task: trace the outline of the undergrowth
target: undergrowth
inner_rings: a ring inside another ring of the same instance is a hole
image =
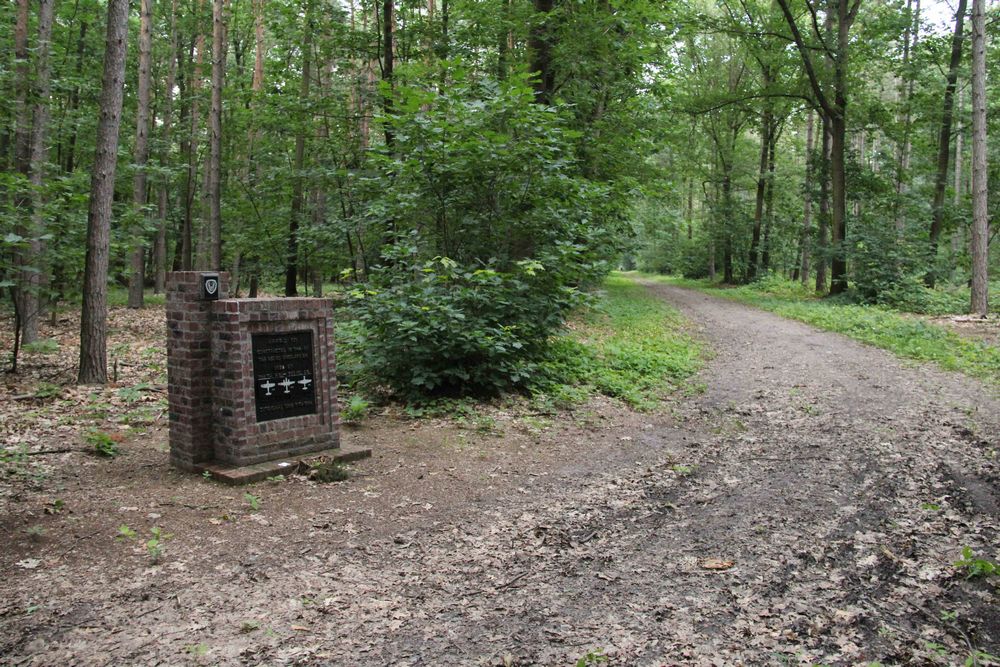
[[[774,278],[735,288],[720,288],[705,281],[695,281],[655,275],[654,280],[700,289],[835,332],[892,352],[903,358],[933,362],[948,370],[955,370],[1000,385],[1000,348],[985,343],[964,338],[941,326],[929,323],[911,315],[881,307],[851,303],[847,297],[821,299],[800,283]]]
[[[550,338],[545,354],[532,364],[522,388],[536,402],[561,408],[579,404],[596,394],[617,398],[632,408],[652,410],[663,397],[684,386],[686,380],[700,368],[701,346],[684,331],[684,321],[678,312],[625,276],[614,274],[608,278],[589,306],[578,310],[567,324],[564,332]],[[411,418],[448,416],[472,420],[476,414],[478,402],[475,396],[431,396],[420,400],[411,397],[406,402],[404,413]],[[361,332],[356,322],[346,319],[338,323],[338,375],[344,387],[357,389],[364,366],[359,357],[356,341]],[[368,392],[368,397],[378,400],[378,392]]]
[[[540,366],[540,372],[532,384],[533,393],[561,402],[576,403],[595,393],[614,397],[637,409],[652,409],[666,395],[683,386],[684,382],[700,368],[702,348],[684,329],[684,322],[678,312],[627,278],[616,274],[606,279],[604,292],[595,307],[582,313],[568,324],[569,332],[553,341],[550,355]]]

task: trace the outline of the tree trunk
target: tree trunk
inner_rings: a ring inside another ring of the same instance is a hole
[[[529,38],[528,47],[532,57],[531,68],[536,75],[533,84],[536,100],[539,104],[548,105],[552,104],[555,87],[555,72],[552,55],[553,39],[553,30],[550,24],[552,14],[554,7],[554,0],[533,0],[535,15],[535,22],[531,29]]]
[[[15,98],[14,102],[15,130],[14,163],[15,169],[27,178],[30,173],[30,137],[32,124],[31,111],[28,101],[31,83],[31,78],[28,42],[28,29],[30,5],[28,0],[18,0],[14,37],[15,77]],[[26,206],[27,201],[22,193],[18,196]]]
[[[27,165],[31,188],[29,193],[17,195],[19,230],[20,235],[28,239],[26,248],[17,254],[20,267],[16,294],[21,344],[28,344],[37,340],[42,301],[41,294],[43,275],[41,264],[44,254],[43,242],[40,237],[45,234],[45,218],[42,210],[41,191],[47,159],[47,134],[49,117],[51,36],[53,24],[54,0],[40,0],[36,54],[33,113],[25,102],[26,111],[18,120],[18,132],[21,132],[21,121],[26,121],[29,139]],[[19,171],[24,170],[22,156],[16,155]],[[18,141],[24,140],[19,134]]]
[[[307,2],[302,49],[303,57],[300,102],[303,109],[303,116],[296,134],[293,170],[293,191],[290,211],[285,274],[285,296],[297,296],[298,256],[298,233],[303,205],[304,180],[303,175],[305,151],[305,124],[310,88],[313,28],[312,21],[312,2]],[[385,0],[391,7],[391,0]]]
[[[807,160],[805,174],[803,224],[800,240],[801,261],[800,266],[800,278],[803,285],[807,285],[809,281],[810,261],[810,242],[812,214],[812,192],[814,176],[813,152],[814,148],[814,112],[810,110],[807,115],[806,138],[806,150]]]
[[[944,219],[944,204],[950,154],[951,129],[954,111],[954,95],[957,83],[958,71],[961,64],[964,15],[967,7],[967,0],[959,0],[955,18],[955,27],[952,42],[952,46],[943,104],[943,112],[938,144],[937,166],[932,207],[932,220],[929,233],[929,255],[932,266],[925,276],[925,284],[930,287],[934,287],[936,281],[935,268],[939,239],[942,231]]]
[[[202,85],[202,70],[205,47],[205,37],[199,22],[194,45],[196,51],[190,85],[190,132],[188,144],[188,166],[184,192],[184,220],[182,230],[182,264],[184,270],[193,270],[194,238],[193,228],[194,214],[194,205],[197,189],[197,162],[200,125],[200,93]],[[204,0],[197,0],[197,17],[200,21]]]
[[[727,226],[723,241],[723,272],[724,276],[723,281],[727,284],[735,284],[733,261],[732,238],[732,230]],[[722,196],[724,209],[728,218],[733,209],[731,192],[732,184],[732,168],[730,164],[724,164],[723,169]]]
[[[897,201],[896,224],[897,235],[902,236],[905,229],[906,215],[902,199],[907,190],[907,181],[911,158],[911,105],[915,77],[911,65],[911,53],[916,49],[919,39],[919,26],[920,0],[916,0],[915,9],[905,30],[903,59],[904,79],[900,83],[900,95],[903,111],[901,122],[903,126],[903,140],[898,149],[898,156],[896,186]],[[907,0],[907,13],[914,8],[913,0]]]
[[[210,116],[210,156],[208,177],[210,256],[209,265],[212,270],[222,270],[221,169],[222,112],[222,96],[224,84],[226,57],[226,45],[225,0],[213,0],[212,86]]]
[[[137,103],[136,138],[133,157],[135,169],[133,180],[133,201],[137,216],[145,217],[145,208],[147,201],[147,176],[149,117],[152,78],[151,61],[151,48],[152,0],[140,0],[140,18]],[[131,253],[131,270],[128,289],[128,308],[142,308],[144,300],[143,295],[145,272],[145,246],[141,229],[134,231],[134,243]]]
[[[78,380],[82,384],[105,384],[107,380],[106,357],[107,311],[107,285],[110,227],[123,96],[128,27],[128,0],[108,0],[106,45],[100,101],[100,113],[96,133],[96,150],[92,173],[87,232],[87,242],[84,277],[80,345],[80,364]]]
[[[763,234],[760,270],[765,274],[770,270],[771,256],[770,250],[771,236],[774,218],[774,185],[776,166],[776,148],[777,138],[773,126],[769,138],[768,164],[765,199],[764,230]]]
[[[984,317],[988,314],[988,235],[987,158],[985,22],[984,0],[973,0],[972,17],[972,111],[973,123],[972,146],[973,161],[972,166],[972,201],[973,205],[971,249],[972,268],[970,313]]]
[[[391,153],[394,147],[394,135],[391,128],[391,118],[393,111],[393,96],[392,92],[393,86],[394,62],[395,55],[394,50],[394,0],[383,0],[382,25],[383,50],[382,71],[382,80],[386,84],[382,100],[383,110],[385,117],[384,133],[386,148]]]
[[[751,282],[756,279],[760,261],[761,235],[764,212],[765,194],[768,171],[768,158],[771,141],[772,123],[770,105],[765,99],[765,108],[762,114],[761,127],[760,156],[756,191],[754,217],[750,250],[747,265],[746,282]],[[765,89],[769,78],[765,70],[764,79]]]
[[[832,248],[831,265],[831,295],[843,293],[847,288],[846,235],[846,167],[845,162],[846,144],[846,122],[842,116],[836,116],[831,119],[831,159],[830,164],[831,174],[830,178],[831,196],[831,244]]]
[[[72,173],[75,168],[75,151],[79,128],[79,121],[75,114],[79,107],[80,87],[78,82],[71,91],[69,98],[67,112],[71,119],[72,128],[68,142],[64,163],[64,169],[66,173]],[[80,24],[77,42],[75,74],[78,81],[82,79],[83,66],[86,52],[86,35],[89,25],[86,20],[82,20]]]
[[[162,125],[163,147],[160,158],[161,167],[165,169],[169,166],[172,135],[173,105],[173,91],[176,84],[176,67],[178,51],[178,40],[176,23],[177,11],[177,0],[172,0],[170,20],[170,35],[171,43],[165,94],[165,106]],[[157,237],[154,252],[155,276],[154,283],[154,294],[162,293],[165,287],[167,233],[166,228],[169,210],[169,189],[170,181],[168,177],[162,177],[159,189]]]
[[[28,101],[31,85],[31,77],[28,42],[29,0],[18,0],[14,35],[15,85],[14,115],[15,119],[14,169],[22,175],[24,180],[17,183],[14,193],[16,234],[30,240],[31,196],[26,181],[31,182],[31,149],[32,111]],[[18,315],[16,331],[19,335],[19,342],[31,342],[23,339],[37,335],[38,294],[33,285],[35,276],[32,270],[32,242],[27,247],[16,251],[14,262],[17,267],[17,285],[13,293],[14,306]]]
[[[822,142],[822,152],[821,157],[819,217],[817,235],[817,247],[816,280],[815,287],[817,292],[823,293],[827,291],[828,257],[828,242],[830,215],[829,177],[830,169],[831,144],[828,118],[824,115],[821,122]]]
[[[252,93],[259,94],[262,88],[264,73],[265,30],[264,17],[265,0],[253,0],[253,4],[255,35],[255,55],[253,76],[252,83]]]
[[[832,230],[831,294],[843,293],[847,288],[846,232],[846,145],[848,65],[849,59],[849,32],[856,18],[862,0],[853,0],[849,8],[847,0],[828,0],[826,11],[826,36],[823,50],[828,64],[832,69],[832,92],[820,79],[813,64],[810,47],[806,45],[787,0],[777,0],[789,27],[809,80],[814,95],[823,112],[831,134],[830,166]],[[836,40],[831,50],[833,27],[836,26]]]
[[[963,110],[963,89],[958,87],[958,98],[955,116],[959,119],[955,139],[955,159],[953,205],[957,211],[961,205],[962,201],[963,175],[963,138],[965,129],[961,121]],[[953,261],[962,251],[966,247],[965,232],[965,226],[960,221],[954,229],[951,241],[951,246]]]

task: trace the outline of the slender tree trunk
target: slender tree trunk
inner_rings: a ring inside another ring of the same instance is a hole
[[[72,173],[75,168],[75,151],[79,128],[79,120],[76,115],[79,105],[80,87],[77,82],[70,94],[67,109],[67,114],[71,120],[71,131],[67,146],[64,164],[65,173]],[[83,66],[86,53],[86,35],[89,25],[86,20],[81,20],[77,41],[75,74],[78,82],[82,78]]]
[[[255,95],[261,93],[264,75],[265,33],[264,12],[266,0],[253,0],[254,21],[255,33],[255,55],[253,76],[252,83],[252,91]]]
[[[972,194],[973,210],[971,248],[972,268],[970,313],[984,317],[988,314],[988,216],[987,177],[986,70],[985,54],[986,48],[984,0],[973,0],[972,15],[972,111],[973,123],[972,146],[973,161],[972,168]]]
[[[961,121],[963,110],[963,89],[958,88],[958,100],[955,114],[958,119],[958,125],[956,129],[955,144],[954,189],[953,204],[957,212],[962,202],[963,172],[963,138],[965,128]],[[955,227],[951,241],[951,246],[953,259],[958,256],[966,246],[965,235],[965,226],[960,221]]]
[[[537,75],[533,83],[536,101],[541,104],[548,105],[552,103],[555,86],[555,70],[553,62],[553,28],[550,23],[555,4],[554,0],[533,0],[535,15],[535,22],[531,29],[528,45],[531,56],[531,68]]]
[[[164,170],[169,166],[172,141],[173,101],[173,91],[176,84],[176,67],[178,51],[178,39],[176,21],[178,0],[171,0],[170,37],[171,43],[165,94],[165,106],[162,124],[163,147],[160,158],[160,163]],[[154,294],[162,293],[165,287],[166,269],[167,222],[169,210],[169,188],[170,182],[167,177],[161,177],[158,195],[158,223],[156,241],[154,251],[155,276],[154,283]]]
[[[14,166],[16,170],[28,178],[30,173],[30,140],[32,123],[31,110],[28,101],[31,83],[30,58],[28,44],[28,28],[30,8],[29,0],[18,0],[14,37],[15,77],[15,93],[14,108],[15,124]],[[22,204],[27,205],[28,201],[24,194],[19,194],[18,197]]]
[[[300,102],[303,109],[295,142],[293,188],[290,212],[285,274],[285,296],[297,296],[298,252],[298,233],[303,205],[304,179],[303,175],[305,152],[307,110],[310,88],[313,30],[312,3],[308,2],[306,10],[303,40],[303,64]],[[392,0],[385,0],[391,6]]]
[[[900,95],[903,111],[901,122],[903,127],[903,139],[898,150],[898,156],[896,186],[897,202],[896,225],[897,235],[902,236],[905,228],[906,214],[902,199],[907,191],[907,181],[909,173],[912,149],[911,142],[911,104],[915,77],[911,67],[912,51],[916,49],[919,39],[919,26],[920,0],[907,0],[907,12],[913,11],[910,24],[907,25],[904,36],[904,52],[903,56],[904,78],[900,83]]]
[[[747,264],[746,282],[751,282],[756,279],[760,262],[761,236],[764,211],[765,194],[768,170],[768,155],[771,142],[772,122],[770,104],[765,100],[765,108],[762,114],[761,123],[761,129],[760,154],[751,244]],[[764,78],[765,88],[768,82],[768,76],[765,71]]]
[[[764,231],[763,236],[760,269],[765,274],[770,270],[771,258],[770,246],[774,217],[774,185],[776,166],[776,149],[777,137],[773,126],[769,141],[767,178],[765,196]]]
[[[819,217],[817,235],[816,291],[821,293],[826,292],[829,259],[828,244],[830,213],[830,178],[831,136],[829,130],[829,122],[825,114],[821,121],[822,143],[822,154],[821,159]]]
[[[107,380],[106,354],[107,316],[107,285],[110,227],[123,96],[128,27],[128,0],[108,0],[107,19],[107,33],[99,117],[96,135],[96,151],[92,174],[88,217],[80,344],[80,366],[78,380],[80,384],[104,384]]]
[[[813,158],[814,142],[814,112],[810,110],[807,115],[806,132],[806,152],[807,158],[805,174],[804,201],[803,222],[800,243],[801,255],[800,272],[799,276],[803,285],[807,285],[809,281],[810,261],[810,242],[812,215],[812,192],[814,176],[814,162]]]
[[[831,120],[831,215],[831,243],[832,249],[830,294],[842,294],[847,288],[846,229],[846,169],[845,160],[846,122],[842,116],[834,116]]]
[[[28,100],[31,87],[31,68],[28,41],[28,28],[30,8],[29,0],[18,0],[14,35],[15,85],[14,116],[15,120],[14,141],[14,168],[23,178],[14,188],[14,197],[17,235],[30,239],[31,195],[28,185],[31,177],[31,150],[32,110]],[[13,293],[14,306],[17,313],[17,332],[20,342],[31,342],[37,335],[37,321],[38,299],[37,290],[33,288],[34,276],[32,269],[32,244],[29,240],[29,246],[16,251],[14,262],[17,267],[17,284]]]
[[[929,233],[929,253],[931,268],[925,276],[925,283],[930,287],[934,287],[936,280],[935,268],[939,239],[943,228],[944,218],[944,205],[950,154],[950,145],[951,131],[954,109],[954,95],[957,83],[958,71],[961,64],[964,16],[967,8],[967,0],[959,0],[955,18],[955,25],[943,104],[943,111],[938,143],[937,167],[932,206],[932,220]]]
[[[726,284],[735,284],[733,260],[732,239],[732,230],[727,228],[725,234],[723,241],[723,269],[724,277],[723,279]],[[732,165],[724,162],[723,169],[722,196],[724,209],[729,216],[733,210],[731,193],[732,185]]]
[[[33,114],[31,108],[24,114],[27,118],[19,118],[18,129],[20,133],[20,120],[27,120],[29,132],[27,166],[31,192],[17,197],[18,209],[19,231],[28,241],[28,245],[17,257],[21,267],[16,294],[20,328],[20,344],[33,343],[38,337],[38,327],[41,316],[41,291],[43,284],[43,272],[41,266],[44,255],[43,241],[39,238],[45,234],[45,218],[42,209],[42,190],[48,154],[47,143],[50,97],[50,53],[54,6],[54,0],[39,0],[38,41],[36,49]],[[21,162],[21,156],[16,156],[17,160]],[[30,120],[33,115],[33,126]]]
[[[382,100],[383,109],[386,119],[384,129],[385,142],[387,150],[391,153],[394,148],[394,135],[391,128],[391,118],[393,111],[393,82],[395,51],[394,40],[395,25],[394,0],[383,0],[382,25],[383,52],[382,69],[382,81],[386,84]]]
[[[185,214],[182,232],[182,262],[184,270],[193,269],[194,239],[193,227],[194,219],[194,205],[197,189],[197,165],[200,124],[200,96],[203,74],[202,70],[205,48],[205,36],[199,24],[205,0],[197,0],[197,16],[199,20],[194,47],[196,54],[189,88],[191,100],[189,112],[190,116],[190,132],[188,146],[188,167],[184,193],[185,199]]]
[[[808,76],[813,93],[822,109],[831,134],[830,169],[832,224],[831,294],[843,293],[847,288],[846,234],[847,230],[846,209],[846,136],[848,91],[849,33],[861,4],[861,0],[853,0],[849,6],[847,0],[828,0],[825,20],[826,28],[825,46],[824,50],[827,63],[832,70],[832,86],[823,83],[816,73],[810,48],[805,42],[787,0],[777,0],[789,27]],[[833,40],[834,25],[836,29]]]
[[[222,123],[222,104],[226,59],[226,27],[225,18],[226,4],[225,0],[213,0],[212,87],[210,117],[210,157],[208,174],[209,222],[210,252],[209,266],[214,270],[222,270],[222,258],[221,177]]]
[[[688,181],[687,203],[686,212],[686,233],[688,241],[693,240],[693,219],[694,183],[694,178],[689,176]]]
[[[152,77],[151,62],[152,38],[151,34],[152,16],[152,0],[140,0],[140,18],[138,76],[138,90],[136,132],[136,138],[133,157],[135,168],[133,180],[133,202],[138,216],[145,217],[145,208],[147,201],[147,179],[146,166],[149,150],[148,146],[149,120]],[[144,301],[143,293],[145,274],[145,246],[141,229],[134,231],[134,243],[131,253],[131,271],[129,279],[128,300],[128,308],[142,308]]]

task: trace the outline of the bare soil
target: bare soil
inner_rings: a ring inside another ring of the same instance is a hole
[[[543,415],[491,406],[470,420],[408,420],[391,411],[344,433],[344,441],[373,447],[375,458],[355,466],[349,481],[320,485],[298,477],[237,490],[168,469],[163,418],[153,413],[145,435],[124,439],[122,456],[105,461],[79,451],[30,457],[46,474],[4,479],[0,503],[0,663],[15,665],[257,665],[570,665],[603,654],[615,665],[736,664],[961,664],[979,652],[1000,654],[997,577],[968,578],[954,565],[963,547],[996,561],[1000,523],[1000,405],[983,385],[964,376],[900,362],[885,352],[741,305],[666,285],[648,286],[691,318],[716,353],[699,378],[706,391],[691,398],[677,398],[656,415],[640,415],[602,399],[567,414]],[[148,540],[153,525],[172,535],[155,563],[140,539],[115,539],[123,523]],[[58,438],[51,415],[34,430]],[[32,449],[60,448],[44,438],[30,440]],[[260,498],[256,512],[244,493]]]
[[[971,316],[953,316],[925,317],[927,321],[946,328],[962,337],[983,342],[993,346],[1000,346],[1000,315],[992,314],[986,318],[979,318]]]

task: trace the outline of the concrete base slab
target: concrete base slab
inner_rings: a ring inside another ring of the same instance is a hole
[[[373,451],[369,448],[342,446],[341,447],[313,452],[295,458],[278,460],[242,467],[235,467],[214,463],[200,464],[195,467],[195,472],[202,473],[209,472],[214,479],[230,485],[242,485],[264,480],[272,476],[293,474],[303,471],[309,467],[311,462],[347,463],[370,457]]]

